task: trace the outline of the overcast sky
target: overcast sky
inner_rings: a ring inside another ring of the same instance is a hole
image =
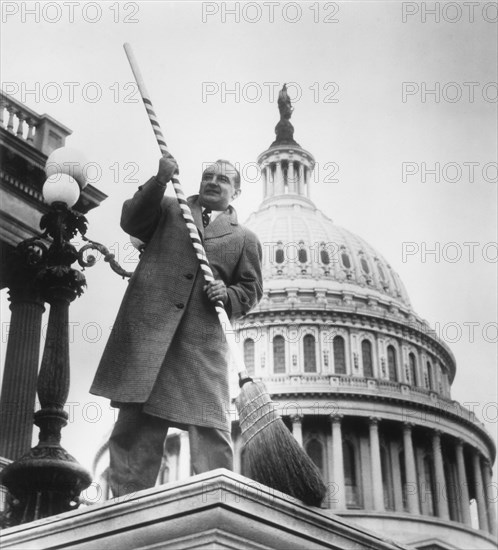
[[[88,170],[94,185],[109,196],[98,209],[90,213],[88,237],[106,243],[130,271],[137,259],[119,226],[120,204],[156,171],[159,152],[122,47],[125,41],[132,45],[172,154],[178,159],[185,193],[197,192],[203,164],[221,157],[240,164],[243,180],[243,196],[234,204],[244,221],[262,200],[262,184],[255,169],[256,157],[274,141],[274,127],[279,118],[276,102],[278,88],[287,81],[295,109],[292,119],[296,141],[315,156],[317,164],[311,198],[334,222],[367,239],[392,265],[406,285],[415,312],[428,321],[452,348],[458,362],[452,397],[473,408],[496,438],[497,402],[497,317],[496,24],[496,10],[490,2],[473,8],[453,3],[425,4],[391,2],[305,3],[264,3],[156,2],[65,2],[2,2],[1,67],[2,89],[40,114],[45,112],[73,130],[65,145],[82,151],[94,168]],[[70,424],[63,431],[63,445],[87,467],[114,419],[107,402],[87,393],[126,286],[102,261],[85,272],[89,289],[72,306]],[[3,344],[8,320],[3,291]]]

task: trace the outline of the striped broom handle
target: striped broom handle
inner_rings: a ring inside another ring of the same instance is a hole
[[[192,243],[206,282],[214,281],[213,273],[210,266],[189,206],[179,180],[173,176],[172,181],[178,202],[191,239]],[[162,154],[168,154],[167,146],[151,101],[130,44],[126,43],[123,46],[133,73],[146,110],[159,147]],[[215,303],[215,308],[233,358],[241,381],[249,378],[240,349],[236,341],[235,334],[225,310],[221,301]]]

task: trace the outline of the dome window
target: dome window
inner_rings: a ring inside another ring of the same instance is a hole
[[[370,272],[370,269],[368,264],[364,257],[361,257],[360,261],[363,271],[367,274],[371,273]]]
[[[373,370],[372,351],[372,344],[368,339],[364,339],[361,344],[362,352],[363,372],[363,376],[373,378],[374,376]]]
[[[307,253],[303,242],[299,242],[300,246],[298,253],[298,261],[301,263],[306,263],[307,261]]]
[[[425,376],[425,387],[430,390],[434,389],[433,377],[432,366],[431,364],[428,360],[426,364],[426,369],[424,374]]]
[[[397,366],[397,360],[396,351],[392,345],[389,345],[387,349],[388,368],[389,380],[397,382],[398,381]]]
[[[281,241],[278,241],[277,246],[277,248],[275,252],[275,262],[278,264],[282,264],[284,261],[284,252],[283,248],[282,243]]]
[[[365,281],[367,284],[371,284],[372,280],[370,273],[370,267],[367,260],[366,259],[364,254],[363,251],[359,251],[359,255],[360,265],[365,277]]]
[[[345,339],[341,336],[336,336],[333,340],[334,366],[335,374],[346,374],[346,367],[345,344]]]
[[[386,275],[383,269],[379,260],[377,258],[377,269],[379,274],[380,280],[382,287],[385,291],[389,291],[389,283],[386,277]]]
[[[316,352],[315,337],[309,334],[303,337],[304,364],[304,373],[313,373],[317,372],[316,361]]]
[[[351,262],[348,254],[346,253],[348,252],[343,251],[341,255],[341,260],[343,264],[343,266],[347,269],[351,269]]]
[[[244,361],[248,374],[252,377],[255,373],[255,344],[253,339],[249,338],[244,341]]]
[[[325,265],[329,265],[330,263],[330,258],[328,252],[324,249],[323,248],[320,252],[320,254],[321,262]]]
[[[279,335],[274,337],[273,342],[273,370],[275,374],[280,374],[285,373],[286,369],[285,360],[285,341],[283,337]]]
[[[417,385],[417,377],[416,373],[417,367],[416,362],[416,358],[413,352],[412,351],[409,355],[409,367],[410,379],[410,383],[415,386]]]

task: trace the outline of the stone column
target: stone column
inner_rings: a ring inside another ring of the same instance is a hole
[[[472,458],[474,479],[475,497],[477,506],[479,526],[479,530],[488,531],[488,522],[484,490],[480,456],[478,451],[474,448]]]
[[[296,174],[294,168],[294,162],[291,160],[289,160],[288,163],[287,180],[289,193],[297,193],[297,187]]]
[[[406,493],[409,513],[416,514],[420,513],[419,507],[418,488],[412,437],[412,424],[406,422],[403,427],[404,460],[405,475],[406,481],[406,486],[404,489]]]
[[[178,480],[187,479],[191,474],[191,463],[190,454],[189,435],[188,431],[181,431],[180,436],[180,446],[178,460]]]
[[[11,304],[10,308],[12,312],[6,353],[1,397],[0,402],[0,423],[1,427],[0,448],[0,456],[14,460],[30,451],[33,431],[33,418],[36,396],[39,360],[42,315],[44,311],[44,303],[33,288],[33,281],[24,281],[25,285],[21,288],[11,288],[10,293]]]
[[[292,422],[292,433],[298,443],[302,448],[303,442],[302,423],[303,415],[299,414],[295,414],[290,417]]]
[[[332,429],[332,472],[333,494],[332,498],[336,501],[332,503],[332,508],[346,510],[346,493],[344,473],[343,451],[342,440],[342,429],[341,427],[342,415],[331,415]]]
[[[498,534],[497,530],[496,515],[496,510],[495,503],[493,499],[495,496],[491,490],[493,484],[492,481],[492,475],[491,466],[488,460],[485,460],[483,466],[483,474],[484,490],[487,510],[488,518],[488,524],[489,532],[495,536]]]
[[[266,166],[260,166],[261,177],[263,186],[263,200],[267,198],[268,194],[268,187],[267,171]]]
[[[435,482],[437,514],[441,519],[449,520],[449,513],[446,483],[445,479],[441,446],[441,433],[438,431],[433,431],[432,444],[435,473]]]
[[[311,173],[311,169],[307,169],[305,173],[306,173],[305,183],[306,193],[306,197],[309,198],[310,196],[310,191]]]
[[[456,450],[457,470],[459,490],[462,518],[462,522],[471,528],[470,500],[469,496],[468,485],[465,466],[465,462],[463,448],[463,440],[458,440],[456,444]]]
[[[265,198],[267,198],[273,196],[275,192],[275,178],[271,163],[266,166],[267,194]]]
[[[241,457],[241,436],[239,432],[233,437],[233,470],[235,473],[242,474]]]
[[[374,417],[370,417],[369,420],[370,444],[370,457],[373,493],[373,506],[375,511],[384,511],[384,497],[382,475],[381,461],[378,428],[379,418]]]
[[[304,165],[301,163],[299,163],[299,171],[297,191],[298,193],[299,194],[304,196]]]
[[[277,195],[284,194],[284,181],[283,174],[282,165],[281,161],[277,161],[276,164],[275,178],[274,185],[274,195]]]

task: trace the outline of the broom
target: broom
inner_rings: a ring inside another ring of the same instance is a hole
[[[236,401],[242,433],[244,470],[247,476],[263,484],[290,495],[310,505],[319,506],[325,495],[326,489],[317,468],[286,427],[262,382],[254,382],[248,375],[241,352],[222,302],[217,301],[215,308],[238,372],[241,391]],[[207,283],[215,280],[211,269],[189,206],[178,179],[174,176],[171,180],[196,254]],[[148,93],[130,45],[125,43],[124,48],[162,155],[169,153],[162,133]]]

